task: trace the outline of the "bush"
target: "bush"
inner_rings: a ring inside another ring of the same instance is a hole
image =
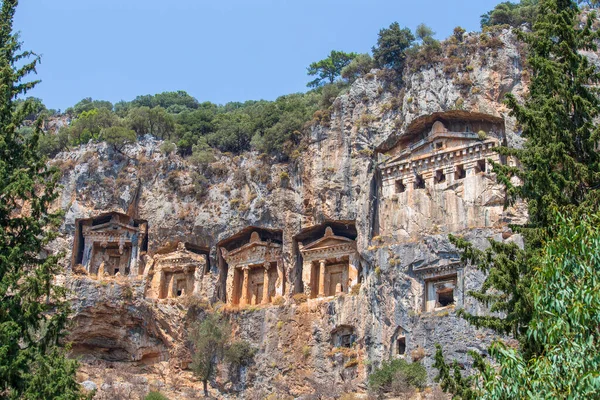
[[[308,296],[306,294],[302,293],[298,293],[292,296],[292,297],[296,304],[300,304],[304,303],[308,300]]]
[[[235,367],[246,366],[249,364],[256,353],[256,349],[254,349],[248,342],[241,340],[243,341],[237,341],[235,342],[225,350],[225,360]]]
[[[398,359],[390,361],[383,362],[380,368],[376,369],[368,378],[370,389],[377,393],[381,393],[408,388],[422,388],[426,385],[427,375],[425,367],[419,362],[408,363],[403,359]]]
[[[167,141],[165,141],[160,147],[160,151],[164,154],[168,155],[175,152],[177,149],[177,147],[175,143]]]
[[[144,400],[168,400],[168,398],[159,392],[153,391],[152,390],[149,394],[144,397]]]
[[[134,131],[124,127],[118,126],[114,126],[102,129],[101,134],[102,139],[106,141],[110,145],[112,145],[115,150],[120,152],[126,145],[134,143],[137,139],[136,134]]]

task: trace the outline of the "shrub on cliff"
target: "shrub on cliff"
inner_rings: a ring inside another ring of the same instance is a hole
[[[368,379],[369,383],[369,389],[377,394],[388,393],[399,394],[404,393],[425,387],[427,380],[427,375],[425,367],[419,362],[408,363],[403,359],[397,359],[389,361],[384,361],[380,367],[370,374]]]
[[[167,397],[159,392],[151,391],[149,394],[144,397],[144,400],[169,400]]]

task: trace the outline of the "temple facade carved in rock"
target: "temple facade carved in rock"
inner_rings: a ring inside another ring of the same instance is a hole
[[[495,150],[504,140],[503,121],[499,118],[481,114],[453,112],[436,114],[418,118],[399,139],[397,144],[387,152],[387,157],[380,165],[382,187],[379,212],[380,234],[398,238],[407,237],[419,232],[440,230],[449,232],[467,228],[493,226],[499,222],[503,209],[503,189],[493,179],[490,161],[497,163],[503,162]]]
[[[332,296],[343,293],[348,293],[352,287],[359,283],[359,271],[358,258],[355,241],[346,237],[335,235],[331,227],[327,227],[323,237],[306,245],[300,244],[299,249],[302,256],[302,280],[305,294],[311,298]]]
[[[241,306],[263,304],[270,303],[275,296],[282,296],[284,292],[285,279],[282,256],[282,244],[261,239],[259,232],[252,231],[249,242],[234,249],[221,248],[221,253],[228,266],[226,282],[226,296],[228,304]]]
[[[198,276],[202,274],[206,267],[207,261],[205,254],[200,254],[191,244],[180,242],[175,250],[162,254],[158,254],[153,257],[146,266],[144,273],[148,278],[148,284],[145,297],[158,299],[175,298],[183,297],[197,294],[200,280]]]
[[[147,251],[148,235],[148,225],[145,220],[135,219],[125,214],[115,212],[111,212],[91,218],[76,220],[76,227],[72,265],[81,265],[88,274],[97,275],[137,275],[139,271],[141,253]]]

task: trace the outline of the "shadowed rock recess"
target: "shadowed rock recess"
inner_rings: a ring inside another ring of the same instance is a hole
[[[490,161],[509,163],[493,150],[500,145],[519,146],[522,139],[502,100],[508,91],[521,98],[528,82],[515,36],[509,29],[494,33],[503,46],[466,55],[451,73],[443,62],[405,73],[403,87],[387,84],[379,70],[360,78],[332,104],[328,123],[313,123],[305,149],[292,162],[275,164],[255,153],[220,155],[208,167],[193,166],[175,154],[165,155],[159,149],[162,142],[148,136],[118,152],[104,143],[91,143],[57,155],[51,162],[63,169],[62,192],[56,206],[65,210],[66,216],[53,250],[66,252],[64,282],[71,292],[74,314],[68,338],[73,344],[72,353],[82,361],[80,380],[94,382],[102,393],[134,393],[160,389],[171,398],[195,398],[202,386],[190,373],[189,327],[213,309],[227,314],[235,337],[249,342],[257,351],[250,365],[234,368],[222,363],[209,389],[218,398],[264,398],[275,391],[297,397],[323,391],[334,398],[344,392],[366,393],[368,374],[386,360],[396,358],[423,362],[432,383],[434,344],[441,343],[447,355],[470,369],[469,349],[485,352],[494,335],[489,331],[472,328],[455,314],[459,307],[478,314],[486,311],[466,293],[480,286],[484,276],[471,266],[460,263],[460,255],[448,239],[448,233],[460,234],[483,249],[489,239],[520,242],[507,225],[522,222],[526,216],[522,204],[505,209],[502,187],[496,183]],[[206,176],[208,188],[198,189],[197,174]],[[464,40],[478,40],[474,33]]]

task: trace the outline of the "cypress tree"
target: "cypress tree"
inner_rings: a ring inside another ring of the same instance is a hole
[[[53,284],[53,279],[59,271],[58,262],[59,256],[47,254],[46,247],[55,236],[62,214],[50,211],[50,205],[57,197],[58,172],[48,167],[38,151],[38,142],[41,134],[41,119],[36,122],[34,133],[28,136],[21,135],[17,128],[21,126],[25,117],[33,111],[32,101],[26,101],[17,106],[17,96],[27,94],[39,81],[27,81],[26,76],[35,71],[40,57],[29,51],[22,51],[20,42],[12,27],[17,0],[3,0],[0,11],[0,398],[15,399],[79,399],[79,388],[75,379],[76,363],[66,358],[58,343],[68,316],[68,305],[65,301],[65,290]]]
[[[525,248],[520,250],[516,245],[491,241],[491,248],[481,252],[459,237],[450,237],[462,252],[463,261],[472,263],[488,275],[482,288],[468,293],[498,314],[482,316],[469,314],[462,309],[458,312],[474,326],[490,328],[499,333],[510,334],[520,340],[520,350],[527,361],[545,352],[543,340],[529,333],[533,317],[536,313],[532,295],[532,278],[543,257],[544,244],[562,228],[555,222],[557,211],[566,218],[577,220],[598,212],[600,201],[600,155],[597,150],[600,137],[599,127],[594,122],[600,115],[600,104],[597,87],[600,82],[600,75],[585,55],[585,51],[597,51],[596,42],[599,36],[591,27],[596,14],[581,15],[575,1],[567,0],[541,0],[532,32],[518,34],[528,47],[527,61],[531,71],[528,99],[521,105],[513,95],[508,95],[506,102],[521,128],[526,141],[522,149],[500,147],[501,154],[516,161],[516,166],[494,164],[497,179],[506,186],[507,205],[521,200],[527,203],[529,217],[527,225],[511,227],[524,236]],[[456,394],[460,393],[456,387],[466,383],[451,372],[438,349],[435,366],[439,369],[442,385]],[[477,355],[473,354],[484,378],[489,370]],[[474,393],[464,389],[456,398],[473,398]]]
[[[502,147],[499,152],[517,161],[517,166],[493,165],[498,180],[506,186],[508,204],[521,200],[527,201],[529,218],[527,225],[512,227],[524,235],[525,247],[522,251],[516,245],[493,242],[487,251],[478,251],[460,238],[452,237],[453,242],[464,250],[463,258],[484,270],[488,276],[481,290],[471,293],[474,297],[490,306],[491,310],[505,313],[505,317],[475,316],[462,312],[467,319],[476,325],[491,328],[502,333],[511,333],[516,337],[522,337],[531,317],[531,303],[529,293],[529,279],[539,251],[547,237],[553,233],[556,211],[570,218],[580,218],[598,210],[600,195],[600,154],[597,150],[600,131],[594,120],[600,116],[600,104],[597,87],[600,82],[600,75],[583,52],[596,50],[595,42],[599,36],[592,28],[593,14],[589,14],[580,27],[578,4],[569,0],[545,0],[540,2],[539,16],[532,32],[519,34],[528,46],[528,63],[532,72],[528,99],[521,105],[511,93],[507,97],[507,104],[522,129],[522,135],[527,139],[522,149]]]

